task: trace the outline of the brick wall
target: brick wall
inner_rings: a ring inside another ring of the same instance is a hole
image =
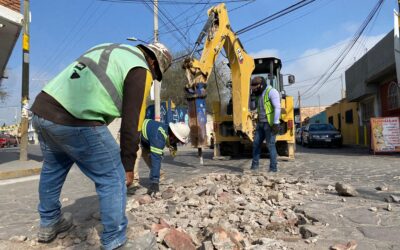
[[[20,13],[21,12],[20,9],[20,0],[0,0],[0,5],[2,5],[15,11]]]

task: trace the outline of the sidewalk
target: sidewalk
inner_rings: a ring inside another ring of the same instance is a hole
[[[0,154],[0,180],[16,178],[40,174],[42,163],[42,158],[39,146],[35,145],[29,145],[28,150],[28,161],[19,161],[19,148],[9,148],[1,149]]]

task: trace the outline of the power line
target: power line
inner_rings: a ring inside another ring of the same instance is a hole
[[[251,30],[267,23],[278,18],[288,14],[311,3],[317,0],[303,0],[300,2],[292,5],[267,17],[256,22],[241,29],[237,32],[236,33],[237,35],[242,34]],[[187,54],[185,55],[180,57],[173,60],[173,64],[185,58],[191,54]],[[194,52],[199,52],[203,50],[201,48],[197,50]]]
[[[167,28],[170,29],[170,28],[169,24],[174,25],[172,26],[176,27],[173,23],[160,8],[159,6],[154,5],[154,1],[152,1],[153,6],[156,7],[161,15],[159,18],[166,26],[167,24]],[[181,39],[178,37],[177,37],[175,33],[172,33],[175,38],[179,44],[180,43],[183,47],[187,47],[187,45],[183,43]],[[153,12],[153,9],[147,1],[143,0],[143,4],[152,12]],[[181,31],[180,33],[185,41],[186,40],[185,36],[184,36]],[[165,21],[164,18],[167,18],[168,22]],[[188,47],[187,49],[189,50]]]
[[[252,41],[267,34],[279,29],[284,26],[295,21],[304,17],[310,14],[315,11],[327,6],[328,5],[334,2],[333,0],[328,0],[325,4],[317,7],[304,14],[290,20],[278,26],[260,34],[258,34],[244,41],[247,42]]]
[[[92,7],[94,3],[95,2],[91,2],[85,9],[80,17],[74,24],[62,41],[56,49],[56,51],[49,56],[45,62],[44,67],[43,65],[43,70],[37,72],[33,78],[42,78],[45,73],[46,69],[59,57],[62,52],[64,52],[68,45],[70,41],[69,40],[74,31],[75,33],[72,37],[76,37],[76,36],[78,32],[76,32],[75,31],[79,28],[77,27],[82,27],[82,25],[80,25],[81,22],[84,18],[85,17],[89,16],[88,19],[94,14],[95,10],[94,11]],[[91,14],[87,15],[87,14],[89,10],[92,10]]]
[[[239,35],[259,27],[265,24],[285,15],[289,14],[294,11],[308,5],[312,3],[317,0],[303,0],[290,6],[286,8],[256,22],[241,29],[236,32],[237,35]]]
[[[303,94],[303,99],[307,99],[311,97],[315,94],[325,85],[327,81],[333,74],[348,54],[360,37],[372,19],[381,7],[384,0],[378,0],[377,4],[373,8],[369,14],[355,34],[346,48],[342,50],[342,51],[339,55],[327,70],[315,83],[315,84],[308,88]],[[315,86],[317,88],[311,93],[309,93]]]
[[[153,1],[151,0],[97,0],[100,1],[108,2],[125,3],[153,3]],[[178,1],[174,0],[174,1],[163,0],[159,0],[158,3],[173,5],[193,5],[193,2],[182,1]],[[244,2],[255,1],[253,0],[229,0],[225,1],[210,1],[210,4],[229,3],[235,3]],[[194,3],[197,5],[204,5],[207,3]]]

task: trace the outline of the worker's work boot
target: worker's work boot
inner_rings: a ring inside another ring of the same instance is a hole
[[[40,226],[38,234],[38,242],[44,243],[48,243],[54,239],[58,234],[66,231],[70,229],[72,225],[72,214],[70,213],[63,213],[59,221],[55,224],[51,226],[44,227]]]
[[[159,183],[151,183],[150,188],[149,186],[147,194],[151,195],[159,192],[160,191],[159,188]]]

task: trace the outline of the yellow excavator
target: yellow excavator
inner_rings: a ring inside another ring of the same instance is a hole
[[[282,64],[280,59],[274,57],[260,58],[253,58],[247,54],[238,38],[231,28],[225,4],[220,4],[208,9],[208,19],[199,36],[192,52],[185,60],[183,64],[188,80],[186,87],[188,103],[189,123],[191,130],[191,141],[193,146],[198,148],[200,159],[202,163],[202,148],[206,146],[205,120],[206,114],[205,103],[207,83],[219,54],[223,48],[228,58],[231,75],[231,99],[225,108],[220,101],[213,103],[214,135],[214,156],[227,155],[239,155],[247,146],[251,146],[254,134],[255,124],[257,120],[257,112],[250,108],[251,98],[250,85],[251,79],[255,76],[262,76],[275,88],[280,92],[282,97],[281,106],[281,128],[276,140],[278,155],[294,159],[294,147],[295,143],[294,126],[294,108],[293,97],[285,95],[281,70]],[[202,51],[200,59],[194,58],[194,52]],[[289,84],[294,83],[294,76],[289,75]],[[198,49],[204,39],[205,37],[204,48]]]

